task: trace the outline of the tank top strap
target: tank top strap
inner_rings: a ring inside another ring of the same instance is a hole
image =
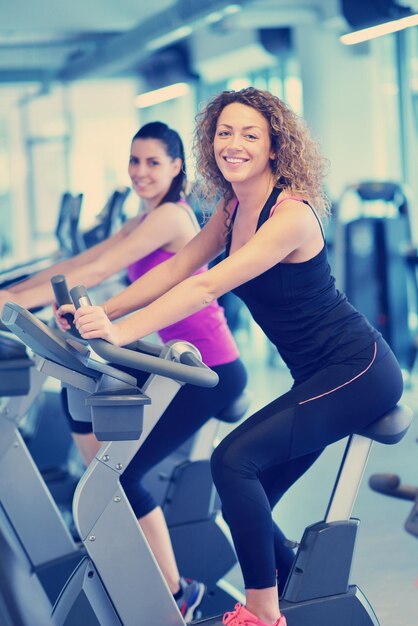
[[[269,215],[269,219],[274,213],[276,208],[282,203],[287,200],[293,200],[303,202],[305,202],[304,198],[297,196],[287,196],[285,197],[280,199],[275,203],[271,209]]]
[[[239,203],[238,199],[236,197],[235,202],[232,211],[229,218],[230,220],[230,228],[233,225],[235,220]]]
[[[235,202],[235,204],[231,213],[229,225],[228,230],[226,237],[225,254],[226,257],[229,256],[230,246],[231,246],[232,232],[233,225],[237,214],[237,211],[239,203],[238,199],[236,197]]]
[[[180,199],[177,203],[176,201],[177,206],[181,208],[186,212],[196,231],[196,235],[198,233],[200,229],[199,229],[197,221],[194,212],[192,208],[187,202],[186,200],[182,199]]]
[[[301,197],[297,196],[287,196],[282,198],[277,202],[274,205],[271,209],[268,217],[270,218],[274,213],[276,208],[283,202],[287,200],[293,200],[305,203],[310,208],[318,222],[321,232],[322,236],[325,242],[325,234],[323,226],[321,221],[316,211],[312,205],[308,201]]]

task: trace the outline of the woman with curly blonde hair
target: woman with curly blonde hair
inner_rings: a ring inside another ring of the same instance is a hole
[[[273,520],[271,511],[286,491],[309,469],[327,445],[360,430],[392,408],[401,397],[403,385],[401,371],[395,357],[380,335],[337,289],[328,264],[321,217],[328,212],[328,204],[322,190],[325,163],[304,124],[282,101],[267,92],[249,88],[237,92],[225,91],[214,98],[198,116],[195,145],[198,167],[207,197],[217,197],[220,202],[202,231],[179,253],[129,287],[129,296],[107,307],[112,319],[139,307],[143,309],[113,325],[100,308],[82,307],[76,314],[76,325],[84,338],[102,337],[121,346],[201,309],[231,289],[247,304],[250,312],[287,364],[295,382],[290,390],[248,418],[222,441],[212,456],[212,472],[235,546],[245,582],[246,602],[223,616],[225,626],[286,626],[286,617],[279,612],[279,596],[293,561],[293,551],[285,546],[283,534]],[[193,271],[225,250],[225,259],[207,271],[194,276]]]
[[[246,88],[239,92],[226,91],[210,102],[207,106],[197,117],[197,125],[195,135],[194,148],[196,159],[196,167],[201,176],[199,187],[203,197],[210,201],[221,193],[226,202],[234,197],[234,192],[231,184],[222,174],[217,164],[213,149],[213,140],[219,115],[224,107],[234,102],[238,102],[258,110],[269,122],[271,147],[276,157],[269,162],[273,178],[290,192],[303,197],[311,203],[319,214],[326,215],[329,209],[329,203],[324,193],[323,182],[327,161],[319,152],[317,144],[311,136],[303,120],[300,118],[279,99],[270,93],[252,88]]]

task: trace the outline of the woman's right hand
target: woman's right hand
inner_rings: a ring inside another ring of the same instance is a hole
[[[76,310],[74,304],[67,304],[61,305],[58,309],[55,302],[52,307],[55,319],[58,326],[61,330],[65,332],[70,330],[71,326],[67,320],[64,316],[68,314],[74,315]]]
[[[99,338],[104,339],[110,343],[118,346],[122,345],[120,339],[120,329],[118,324],[110,321],[106,313],[103,305],[95,306],[89,305],[85,305],[78,308],[75,315],[75,325],[82,338],[87,340]]]

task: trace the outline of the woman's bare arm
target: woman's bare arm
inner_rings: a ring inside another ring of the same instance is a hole
[[[112,324],[101,307],[82,307],[76,313],[76,323],[83,337],[88,338],[102,337],[118,345],[124,345],[167,326],[196,312],[223,294],[263,273],[295,251],[306,245],[312,246],[312,240],[318,246],[323,245],[322,236],[319,237],[317,221],[311,210],[302,203],[289,200],[255,233],[247,243],[229,257],[206,272],[187,278],[153,301],[143,309],[116,323]],[[187,248],[193,245],[194,258],[198,258],[199,235],[177,256],[186,255]],[[160,290],[158,285],[153,292],[157,294]],[[176,278],[182,273],[178,272]]]
[[[18,303],[27,308],[47,305],[51,303],[54,297],[49,280],[55,274],[60,273],[65,274],[69,289],[79,283],[91,288],[100,284],[106,279],[124,269],[132,263],[146,256],[158,248],[168,245],[190,229],[192,232],[186,236],[190,237],[194,231],[189,218],[183,210],[173,204],[165,204],[153,211],[142,221],[133,228],[126,229],[115,235],[108,241],[106,246],[99,245],[88,251],[90,254],[83,253],[74,259],[70,259],[62,264],[57,265],[43,273],[43,280],[34,286],[28,282],[27,288],[15,293],[15,298]]]
[[[104,306],[106,312],[110,319],[116,319],[149,304],[183,280],[191,275],[198,269],[220,254],[225,246],[224,217],[221,209],[217,209],[202,230],[181,250],[173,257],[152,269],[119,294],[108,300]]]
[[[48,283],[52,277],[57,274],[66,274],[70,271],[73,271],[80,267],[84,267],[111,248],[120,242],[137,226],[139,218],[135,217],[130,220],[116,233],[111,237],[103,241],[75,256],[62,260],[39,272],[35,275],[15,285],[9,287],[9,291],[15,293],[19,293],[23,291],[28,291],[35,287]]]

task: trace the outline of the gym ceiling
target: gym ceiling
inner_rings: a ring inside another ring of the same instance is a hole
[[[199,48],[204,48],[206,39],[206,58],[211,55],[210,35],[214,33],[221,33],[225,42],[233,35],[244,43],[251,41],[251,45],[275,53],[290,42],[292,28],[305,23],[335,30],[337,36],[353,27],[356,22],[376,23],[392,15],[400,16],[410,10],[418,13],[418,0],[129,0],[14,0],[10,2],[0,0],[0,84],[37,83],[47,87],[52,83],[97,78],[148,75],[167,64],[169,74],[172,68],[180,69],[187,76],[204,75],[204,55],[199,54]]]

